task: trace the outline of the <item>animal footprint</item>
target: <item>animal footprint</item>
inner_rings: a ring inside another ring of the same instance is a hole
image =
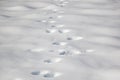
[[[64,46],[67,45],[67,42],[54,42],[51,44],[56,45]]]
[[[44,71],[40,74],[42,74],[44,78],[53,78],[58,77],[62,75],[60,72],[56,72],[48,71]]]
[[[40,71],[34,71],[30,73],[33,75],[40,75]]]
[[[59,54],[59,55],[63,56],[66,55],[64,56],[74,55],[78,55],[83,53],[79,50],[75,49],[60,49],[62,50],[58,50]]]
[[[57,31],[60,33],[67,33],[71,31],[70,29],[62,29]]]
[[[46,32],[49,33],[54,33],[58,30],[56,29],[47,29]]]
[[[57,5],[60,7],[64,7],[64,6],[68,4],[66,3],[70,3],[68,1],[64,0],[55,0]]]
[[[80,40],[84,38],[79,36],[74,36],[72,37],[67,37],[67,40]]]
[[[57,51],[59,52],[59,55],[69,55],[69,51],[62,49]]]
[[[48,59],[44,60],[44,63],[49,64],[53,63],[57,63],[63,60],[61,59],[63,58],[56,58],[52,59]]]

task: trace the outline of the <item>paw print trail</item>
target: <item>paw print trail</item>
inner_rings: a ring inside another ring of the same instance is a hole
[[[1,53],[6,53],[0,55],[5,56],[9,59],[6,59],[9,63],[5,65],[10,65],[12,69],[8,71],[9,77],[2,80],[8,80],[8,78],[10,78],[9,80],[58,80],[65,76],[66,76],[69,71],[69,70],[74,71],[74,65],[71,66],[72,61],[71,60],[85,53],[91,53],[95,51],[93,49],[89,49],[79,48],[76,46],[72,45],[72,43],[79,42],[85,39],[84,38],[84,37],[79,34],[77,34],[75,30],[69,27],[72,25],[67,25],[65,20],[69,20],[66,17],[67,7],[71,1],[67,0],[36,0],[34,1],[30,0],[26,0],[18,1],[13,0],[13,2],[5,1],[6,2],[5,6],[1,6],[4,8],[2,9],[0,8],[3,12],[0,13],[0,18],[2,18],[1,22],[4,22],[0,28],[0,33],[4,35],[6,38],[0,37],[1,41],[5,41],[4,44],[1,44],[3,52],[1,50]],[[5,59],[3,58],[2,57],[3,61],[2,65],[3,64]],[[12,55],[7,56],[7,55],[7,53]],[[7,69],[4,69],[4,71],[7,72]],[[15,65],[13,65],[9,64],[11,63]],[[7,50],[3,49],[6,48]],[[9,40],[6,39],[10,38],[9,39]],[[13,73],[14,75],[11,74]]]
[[[54,2],[55,6],[56,4],[58,8],[61,8],[59,9],[53,9],[53,15],[51,16],[49,15],[48,19],[41,21],[46,24],[46,27],[45,32],[48,33],[49,36],[54,37],[54,39],[51,44],[52,45],[54,46],[52,47],[58,47],[57,49],[53,50],[50,51],[57,54],[57,56],[56,57],[48,58],[49,59],[44,59],[43,62],[44,64],[51,65],[51,67],[56,64],[57,65],[56,63],[60,63],[60,62],[65,61],[63,60],[67,58],[64,57],[64,58],[61,56],[70,56],[81,55],[83,52],[81,50],[74,47],[72,47],[69,45],[70,41],[78,41],[83,39],[84,38],[80,36],[76,36],[75,34],[71,36],[72,30],[67,28],[67,26],[65,26],[65,25],[61,23],[62,24],[59,24],[59,20],[60,20],[64,19],[64,15],[65,11],[63,10],[62,10],[69,2],[70,1],[62,0],[54,0],[53,4]],[[53,78],[53,79],[57,77],[62,76],[63,73],[61,72],[56,72],[52,71],[49,69],[51,71],[41,72],[41,74],[40,73],[39,71],[33,72],[32,71],[32,75],[43,75],[42,76],[47,79],[51,78],[49,79]],[[57,36],[59,38],[60,35],[63,38],[62,41],[59,40],[55,37],[53,36]]]

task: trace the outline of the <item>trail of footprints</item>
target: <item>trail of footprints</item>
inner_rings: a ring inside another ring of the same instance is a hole
[[[60,76],[62,74],[59,72],[53,72],[48,70],[45,70],[41,71],[35,71],[30,74],[35,75],[41,75],[46,78],[52,78]]]
[[[65,40],[63,41],[59,41],[56,39],[51,42],[51,45],[57,47],[55,46],[59,46],[62,48],[57,48],[57,50],[50,50],[48,51],[52,53],[53,52],[54,52],[58,54],[59,56],[60,57],[48,58],[43,60],[43,63],[46,64],[55,64],[60,62],[64,60],[66,58],[61,56],[70,56],[79,55],[85,52],[87,53],[88,52],[92,52],[95,50],[87,50],[83,51],[79,49],[77,49],[74,47],[69,45],[69,41],[75,41],[83,39],[83,37],[74,35],[71,36],[67,35],[72,33],[72,30],[70,29],[66,29],[66,26],[63,24],[58,24],[57,19],[60,19],[64,17],[63,14],[64,14],[64,10],[61,9],[65,7],[63,6],[65,6],[70,2],[66,0],[53,0],[56,6],[60,7],[60,9],[54,9],[52,10],[54,15],[50,16],[46,19],[40,20],[38,21],[44,23],[46,25],[46,29],[44,29],[45,33],[52,35],[53,34],[62,34],[62,36],[65,36]],[[34,76],[38,76],[40,75],[44,78],[48,79],[49,78],[53,78],[58,77],[62,75],[62,72],[54,72],[50,70],[39,70],[41,71],[37,70],[39,71],[32,71],[30,74]],[[48,49],[42,48],[35,48],[27,50],[32,53],[37,53],[44,52]],[[34,9],[34,7],[26,6],[27,8]],[[23,80],[21,79],[15,79],[18,80]]]
[[[47,25],[51,25],[49,29],[48,27],[45,31],[46,31],[46,33],[50,34],[58,32],[56,33],[60,33],[64,35],[66,33],[70,32],[70,29],[61,29],[59,28],[63,28],[66,26],[62,24],[60,24],[56,25],[56,19],[55,21],[53,16],[50,16],[48,20],[42,20],[43,23],[47,23]],[[53,72],[49,70],[44,70],[46,71],[34,71],[30,73],[33,75],[41,75],[45,78],[54,78],[62,75],[62,73],[60,72]],[[43,60],[44,63],[47,64],[53,64],[61,62],[63,59],[61,57],[57,57],[55,58],[51,58]],[[68,2],[69,1],[61,0],[55,0],[56,5],[60,7],[64,7]],[[66,46],[67,44],[67,42],[63,42],[55,41],[50,45],[57,46]],[[65,55],[69,54],[68,51],[61,49],[59,50],[58,51],[59,55],[62,56],[60,55]],[[69,40],[78,40],[83,38],[81,37],[69,37],[65,39]],[[57,19],[58,17],[58,19],[63,17],[64,16],[58,14],[62,12],[59,12],[59,10],[55,11],[57,10],[53,10],[53,11],[57,12],[55,13],[59,15],[55,16]],[[45,50],[41,49],[33,49],[35,50],[30,50],[34,52],[40,52]]]
[[[60,57],[52,58],[45,59],[42,61],[46,64],[53,64],[61,62],[61,61],[65,59],[61,58],[61,56],[69,56],[78,55],[82,54],[82,51],[73,47],[69,46],[68,40],[69,41],[75,41],[83,39],[83,37],[79,36],[75,36],[75,35],[73,36],[67,36],[66,39],[68,41],[58,41],[56,40],[51,43],[51,45],[56,46],[63,46],[63,49],[60,49],[56,50],[58,54]],[[57,14],[55,15],[57,16],[51,16],[46,20],[44,20],[40,21],[48,25],[45,26],[50,26],[44,31],[49,34],[54,34],[58,33],[64,35],[67,33],[70,34],[71,30],[69,29],[65,29],[64,27],[66,26],[63,24],[56,24],[57,22],[55,19],[55,18],[60,19],[58,18],[63,18],[62,14],[65,12],[62,10],[60,10],[56,9],[52,11]],[[31,75],[36,75],[34,76],[41,75],[45,78],[53,78],[61,76],[63,74],[60,72],[54,72],[50,70],[45,70],[41,71],[35,71],[31,72]],[[62,8],[68,3],[69,3],[69,1],[63,0],[54,0],[57,6],[58,6]],[[38,53],[42,51],[43,51],[44,53],[45,49],[41,49],[37,48],[39,49],[31,49],[31,52],[38,52]],[[86,52],[91,52],[94,50],[86,50]],[[51,52],[54,52],[54,50],[51,50]]]

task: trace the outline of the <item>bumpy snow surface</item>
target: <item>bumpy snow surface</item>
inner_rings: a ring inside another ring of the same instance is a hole
[[[0,80],[120,80],[120,0],[0,0]]]

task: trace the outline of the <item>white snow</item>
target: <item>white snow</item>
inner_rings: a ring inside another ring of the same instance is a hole
[[[119,29],[120,21],[120,0],[0,0],[0,80],[120,80],[120,27]]]

